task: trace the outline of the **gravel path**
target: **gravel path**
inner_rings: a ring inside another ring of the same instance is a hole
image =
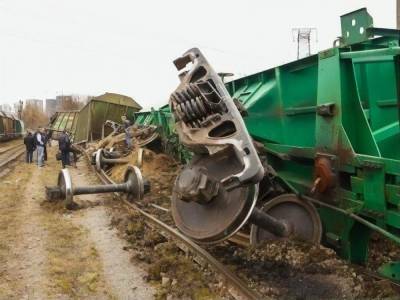
[[[125,242],[118,237],[115,231],[109,228],[110,218],[105,207],[98,205],[111,199],[106,196],[85,195],[77,199],[87,207],[71,213],[63,210],[62,206],[51,203],[45,203],[44,185],[54,185],[60,167],[54,158],[56,148],[52,147],[49,152],[49,161],[46,167],[40,169],[35,165],[25,165],[22,161],[0,180],[0,213],[3,217],[0,221],[0,299],[153,299],[155,291],[143,278],[146,274],[143,270],[130,261],[130,253],[124,250]],[[77,169],[70,169],[74,183],[81,185],[95,182],[96,178],[90,173],[86,164],[80,163]]]
[[[141,268],[130,262],[130,253],[122,249],[128,245],[126,241],[120,239],[117,235],[116,230],[109,227],[111,220],[106,208],[98,205],[112,199],[110,195],[104,194],[102,195],[81,195],[75,199],[82,206],[89,208],[83,209],[74,214],[73,221],[87,230],[90,239],[94,244],[102,261],[105,279],[112,289],[112,293],[119,299],[153,299],[155,291],[143,278],[146,274]],[[99,184],[98,180],[90,171],[84,162],[78,162],[78,169],[70,169],[72,178],[80,185]]]
[[[90,208],[75,217],[76,222],[88,230],[90,239],[95,245],[101,259],[103,266],[105,279],[112,288],[112,293],[119,299],[153,299],[154,289],[142,279],[146,274],[143,270],[130,262],[130,256],[129,252],[122,250],[127,244],[116,236],[116,230],[107,228],[110,222],[109,217],[104,208],[100,207]]]

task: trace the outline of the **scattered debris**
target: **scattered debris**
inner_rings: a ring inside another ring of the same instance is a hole
[[[152,229],[146,226],[143,219],[139,213],[132,212],[128,214],[124,209],[117,210],[114,206],[111,226],[115,226],[119,231],[122,237],[129,241],[134,254],[132,258],[137,262],[144,263],[148,273],[147,280],[154,283],[158,288],[156,299],[230,299],[225,294],[223,289],[218,286],[219,281],[212,272],[194,263],[192,258],[177,247],[173,242],[169,241]]]
[[[277,240],[268,242],[257,247],[241,248],[227,243],[211,247],[208,250],[226,263],[233,266],[240,276],[249,280],[259,292],[266,296],[276,298],[312,298],[359,299],[383,298],[399,296],[399,290],[395,289],[387,280],[373,278],[363,273],[359,266],[352,265],[339,258],[333,250],[319,245],[308,244],[303,242],[290,240]]]

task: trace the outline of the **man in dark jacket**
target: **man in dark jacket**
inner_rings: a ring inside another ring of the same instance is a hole
[[[30,131],[27,131],[27,135],[24,138],[24,142],[26,149],[26,163],[32,163],[33,161],[33,153],[35,149],[35,142],[34,137]]]
[[[65,130],[60,134],[58,142],[59,144],[59,149],[61,152],[61,156],[62,166],[64,169],[66,165],[70,165],[69,155],[70,149],[70,140],[68,135]]]

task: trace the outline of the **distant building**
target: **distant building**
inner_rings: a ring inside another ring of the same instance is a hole
[[[59,95],[57,96],[56,97],[56,111],[61,111],[63,99],[64,96],[63,95]]]
[[[55,99],[46,99],[45,102],[45,111],[47,116],[50,117],[57,111],[57,100]]]
[[[17,103],[13,103],[12,107],[13,105],[13,111],[14,113],[18,113],[19,111],[19,102],[15,102]]]
[[[56,96],[56,103],[57,101],[56,107],[56,111],[58,112],[63,111],[78,110],[83,107],[86,103],[87,96],[84,96],[76,94],[71,94],[73,95],[68,95]]]
[[[23,107],[23,102],[21,99],[20,101],[13,103],[13,113],[19,118],[23,117],[21,116]]]
[[[36,106],[37,108],[43,112],[43,100],[37,99],[26,99],[25,101],[25,105],[29,104],[30,105]]]
[[[64,103],[71,102],[73,100],[73,96],[71,95],[59,95],[57,96],[56,97],[56,111],[60,111],[65,110],[64,107]]]
[[[7,112],[11,113],[12,111],[12,106],[10,104],[6,103],[1,105],[0,106],[0,111]]]

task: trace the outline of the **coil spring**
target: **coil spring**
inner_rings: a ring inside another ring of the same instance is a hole
[[[201,127],[201,121],[205,121],[206,117],[212,113],[212,109],[208,102],[203,97],[197,85],[191,83],[186,86],[186,88],[175,92],[171,95],[171,101],[174,114],[176,120],[181,120],[190,126],[196,128]]]

